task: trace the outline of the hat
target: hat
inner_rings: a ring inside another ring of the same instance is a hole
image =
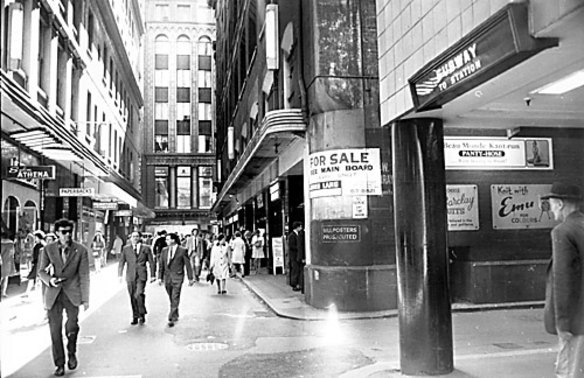
[[[558,182],[552,184],[551,192],[541,197],[541,199],[557,198],[562,199],[570,199],[579,201],[582,200],[582,192],[580,188],[576,185]]]

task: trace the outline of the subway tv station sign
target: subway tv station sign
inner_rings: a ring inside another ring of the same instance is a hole
[[[409,83],[413,102],[417,111],[438,108],[443,105],[525,60],[546,48],[557,46],[558,42],[557,38],[533,38],[530,34],[528,24],[528,12],[527,5],[523,3],[510,3],[430,62],[409,79]]]
[[[380,153],[379,148],[354,148],[348,149],[331,150],[310,154],[309,183],[310,198],[337,196],[382,195]]]

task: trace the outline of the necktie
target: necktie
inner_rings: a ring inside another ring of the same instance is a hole
[[[138,245],[135,245],[134,249],[136,256],[139,254],[139,250]]]
[[[171,262],[174,254],[174,249],[173,247],[169,247],[168,264],[169,266]]]
[[[68,248],[64,247],[66,248],[63,248],[61,254],[62,252],[62,259],[64,264],[66,263],[68,255]]]

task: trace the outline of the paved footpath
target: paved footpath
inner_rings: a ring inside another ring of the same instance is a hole
[[[274,277],[252,276],[243,281],[229,280],[227,296],[216,295],[214,287],[202,282],[192,287],[184,286],[180,310],[182,318],[173,329],[166,326],[168,300],[163,287],[152,285],[147,286],[147,304],[149,312],[145,326],[131,326],[129,305],[125,286],[117,281],[115,266],[110,266],[92,277],[91,306],[89,311],[82,314],[79,348],[80,367],[75,371],[66,373],[71,377],[119,377],[130,378],[153,377],[238,377],[313,377],[370,378],[402,376],[399,370],[399,336],[397,318],[392,316],[351,317],[336,313],[333,307],[326,312],[302,309],[301,296],[278,283],[270,282]],[[511,377],[540,378],[553,377],[553,362],[556,351],[556,339],[543,331],[541,307],[453,313],[453,324],[455,372],[447,377]],[[39,295],[28,302],[16,296],[0,304],[2,327],[1,339],[2,377],[52,377],[53,369],[48,328],[43,319]],[[270,294],[279,297],[276,307],[286,307],[294,314],[309,314],[311,321],[279,316],[267,304]]]

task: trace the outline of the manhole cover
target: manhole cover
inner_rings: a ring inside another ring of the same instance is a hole
[[[190,351],[199,352],[214,351],[227,349],[228,348],[228,344],[222,343],[195,343],[187,345],[187,349]]]

